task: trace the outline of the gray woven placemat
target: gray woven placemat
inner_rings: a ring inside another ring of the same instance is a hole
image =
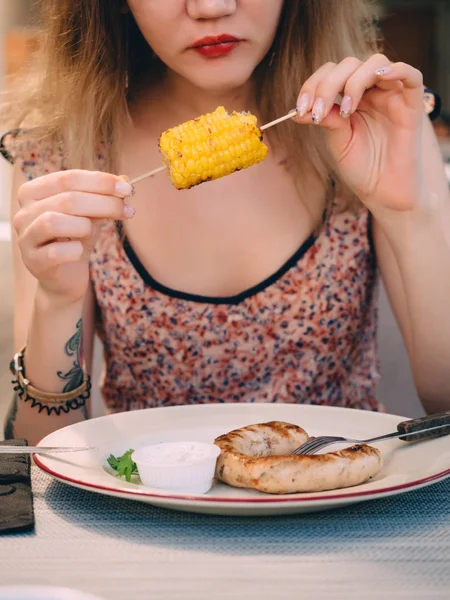
[[[34,468],[33,477],[37,531],[33,534],[18,534],[4,537],[0,544],[0,583],[50,584],[70,587],[97,594],[107,600],[220,600],[224,599],[267,600],[307,598],[311,600],[355,600],[385,597],[390,600],[450,598],[450,479],[421,490],[384,500],[373,501],[331,512],[270,518],[236,518],[198,515],[168,511],[140,503],[98,495],[66,486]]]

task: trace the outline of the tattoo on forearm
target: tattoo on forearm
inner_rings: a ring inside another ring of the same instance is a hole
[[[84,364],[83,345],[82,322],[81,318],[76,325],[76,333],[66,342],[65,351],[66,355],[70,357],[75,357],[72,368],[66,373],[59,371],[57,374],[59,378],[67,382],[63,388],[63,392],[69,392],[82,385],[84,378],[83,368]]]
[[[4,426],[4,436],[5,440],[10,440],[15,438],[14,427],[15,421],[17,416],[18,406],[18,402],[19,398],[17,393],[15,391],[13,401],[8,412]]]

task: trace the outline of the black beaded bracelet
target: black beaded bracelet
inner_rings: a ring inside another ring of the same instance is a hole
[[[87,399],[90,397],[91,385],[91,381],[88,375],[85,380],[86,385],[85,390],[76,397],[70,400],[62,400],[61,403],[55,404],[47,404],[31,396],[19,383],[17,379],[12,380],[14,390],[20,399],[26,403],[31,402],[31,408],[37,408],[39,413],[45,411],[49,416],[53,413],[58,416],[62,413],[66,414],[73,410],[79,409],[85,407]]]
[[[62,412],[66,414],[73,410],[84,408],[87,400],[90,396],[91,387],[91,381],[89,375],[85,372],[83,383],[78,387],[70,392],[54,393],[44,392],[33,387],[25,375],[24,366],[24,358],[25,348],[16,354],[10,364],[10,370],[15,377],[12,381],[15,391],[20,399],[25,402],[30,402],[33,408],[37,408],[39,413],[44,411],[49,415],[53,413],[59,416]]]

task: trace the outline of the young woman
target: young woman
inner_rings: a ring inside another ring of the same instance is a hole
[[[127,0],[44,0],[43,46],[33,86],[9,103],[18,118],[17,129],[3,143],[16,165],[12,205],[16,291],[15,308],[16,372],[16,394],[6,433],[34,441],[50,431],[86,418],[93,336],[97,329],[106,349],[102,393],[109,412],[147,407],[218,402],[280,402],[325,404],[381,410],[374,393],[377,380],[376,331],[376,283],[379,268],[407,347],[418,392],[428,412],[450,409],[450,200],[439,149],[424,109],[424,90],[421,73],[407,64],[391,62],[377,51],[373,15],[364,0]],[[252,111],[263,124],[287,113],[297,105],[297,117],[266,132],[270,155],[258,166],[184,191],[177,191],[164,173],[137,183],[134,197],[128,180],[162,164],[157,142],[163,130],[221,106],[230,111]]]

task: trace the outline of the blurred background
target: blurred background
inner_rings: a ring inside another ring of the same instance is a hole
[[[381,20],[381,28],[385,37],[385,51],[392,60],[401,60],[412,64],[423,72],[426,85],[440,93],[443,103],[442,116],[434,125],[442,149],[450,184],[450,0],[382,0],[383,12]],[[415,393],[404,347],[385,297],[384,290],[381,290],[381,303],[379,340],[382,376],[378,394],[391,413],[408,416],[417,416],[423,413]],[[11,167],[0,157],[0,387],[0,440],[3,432],[1,424],[12,395],[8,366],[13,353],[12,328],[13,295],[10,250],[9,205],[11,178]],[[17,72],[27,61],[37,46],[38,30],[38,2],[34,0],[0,0],[0,89],[3,84],[5,76]],[[98,375],[101,364],[101,348],[97,342],[94,381]],[[97,389],[94,394],[94,415],[103,414]]]

